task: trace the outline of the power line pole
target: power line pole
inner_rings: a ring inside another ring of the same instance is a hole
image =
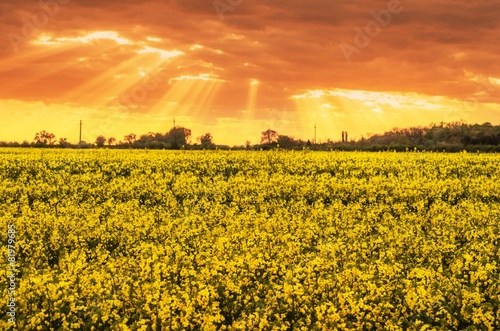
[[[175,116],[173,120],[173,128],[175,129],[176,124],[175,120]]]
[[[79,144],[81,143],[82,139],[82,120],[80,120],[80,124],[79,139]]]
[[[314,144],[316,144],[316,125],[315,123],[314,130]]]

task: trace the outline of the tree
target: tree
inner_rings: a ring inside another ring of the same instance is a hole
[[[269,129],[267,130],[262,132],[261,143],[262,144],[272,144],[277,142],[279,136],[277,132],[273,130]]]
[[[156,133],[154,137],[155,141],[158,142],[167,142],[166,135],[168,134]]]
[[[207,133],[201,136],[197,139],[200,143],[203,148],[210,148],[214,146],[213,139],[212,135],[209,133]]]
[[[251,146],[251,141],[247,140],[245,142],[245,148],[247,149],[251,149],[252,145]]]
[[[188,144],[189,140],[191,136],[191,130],[186,128],[180,127],[175,127],[170,130],[166,135],[165,139],[167,143],[169,143],[172,148],[177,149],[178,149],[187,144]]]
[[[125,141],[129,143],[130,144],[131,144],[136,141],[136,134],[132,133],[128,134],[130,135],[125,135],[124,137]]]
[[[67,142],[67,138],[65,138],[61,137],[58,142],[59,146],[63,148],[70,147],[70,143]]]
[[[48,145],[46,144],[53,145],[55,137],[55,135],[44,130],[43,130],[38,133],[37,132],[34,139],[37,144]]]
[[[96,139],[96,145],[100,148],[104,147],[105,144],[107,140],[106,139],[103,135],[99,135]]]
[[[277,142],[278,142],[280,148],[289,149],[287,148],[292,148],[298,145],[298,143],[291,137],[284,135],[279,135]]]
[[[116,138],[112,137],[109,137],[107,140],[108,146],[110,146],[114,143],[116,142]]]

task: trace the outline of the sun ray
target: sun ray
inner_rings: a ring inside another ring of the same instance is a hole
[[[35,72],[31,72],[29,76],[25,77],[23,83],[26,86],[36,84],[42,85],[47,78],[62,72],[64,72],[78,65],[77,62],[82,62],[81,60],[72,58],[64,62],[51,63],[47,63],[42,70]],[[58,56],[58,52],[61,55],[70,51],[77,48],[77,46],[68,46],[60,47],[58,51],[33,60],[33,62],[43,63],[43,59],[52,56]],[[118,47],[113,45],[103,50],[96,51],[87,55],[86,58],[91,58],[96,54],[105,52],[110,51]]]
[[[369,132],[380,132],[380,130],[389,130],[396,126],[423,125],[428,125],[429,119],[444,118],[451,118],[445,114],[448,109],[456,108],[460,101],[437,96],[430,96],[413,93],[404,93],[391,91],[383,92],[377,92],[360,90],[332,89],[330,90],[310,90],[302,94],[292,96],[297,108],[300,119],[306,133],[309,131],[309,127],[320,120],[322,129],[332,130],[332,137],[336,138],[340,136],[339,132],[344,131],[351,132],[349,139],[357,139]]]
[[[38,47],[30,42],[24,46],[18,53],[4,59],[0,63],[0,72],[13,71],[25,67],[27,63],[39,63],[39,61],[45,58],[49,58],[56,54],[66,52],[79,47],[80,46],[75,44],[61,45],[54,45],[50,47]]]
[[[203,109],[210,106],[218,93],[218,92],[223,81],[209,75],[201,75],[197,76],[188,76],[178,77],[170,80],[171,86],[168,90],[156,103],[151,109],[153,113],[166,112],[167,110],[172,112],[174,111],[177,113],[171,115],[180,116],[189,114],[195,115]],[[181,105],[184,107],[171,107],[174,105]]]
[[[251,118],[254,116],[255,108],[257,97],[258,90],[260,82],[258,80],[252,79],[249,83],[249,88],[246,106],[246,110],[245,108],[247,118]]]
[[[165,62],[165,61],[158,56],[137,54],[125,61],[111,68],[100,75],[76,88],[65,95],[64,98],[68,100],[75,100],[88,104],[94,102],[101,104],[105,102],[109,102],[109,100],[96,100],[93,92],[96,90],[105,91],[109,98],[116,97],[127,89],[136,84],[143,78],[140,75],[132,76],[128,81],[118,82],[113,78],[116,76],[125,73],[129,73],[142,65],[142,64],[147,63],[153,68],[157,68]]]

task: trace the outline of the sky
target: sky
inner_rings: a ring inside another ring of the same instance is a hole
[[[205,133],[211,133],[216,144],[243,145],[246,141],[259,144],[262,131],[269,129],[300,139],[313,140],[316,125],[317,141],[340,140],[342,131],[347,131],[353,140],[390,130],[395,127],[426,126],[432,123],[455,122],[500,124],[500,4],[497,0],[468,1],[464,0],[198,0],[137,1],[57,0],[1,0],[0,10],[0,141],[33,141],[36,132],[45,130],[76,144],[79,139],[79,121],[83,122],[82,140],[93,143],[98,134],[122,140],[128,133],[168,132],[174,124],[192,129],[192,142]]]

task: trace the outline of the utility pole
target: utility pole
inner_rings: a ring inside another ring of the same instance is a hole
[[[315,123],[314,130],[314,144],[316,144],[316,125]]]
[[[175,118],[174,116],[173,123],[173,127],[175,130],[176,123],[175,125],[176,121],[175,123]]]
[[[80,124],[79,139],[79,144],[81,144],[82,138],[82,120],[80,120]]]

